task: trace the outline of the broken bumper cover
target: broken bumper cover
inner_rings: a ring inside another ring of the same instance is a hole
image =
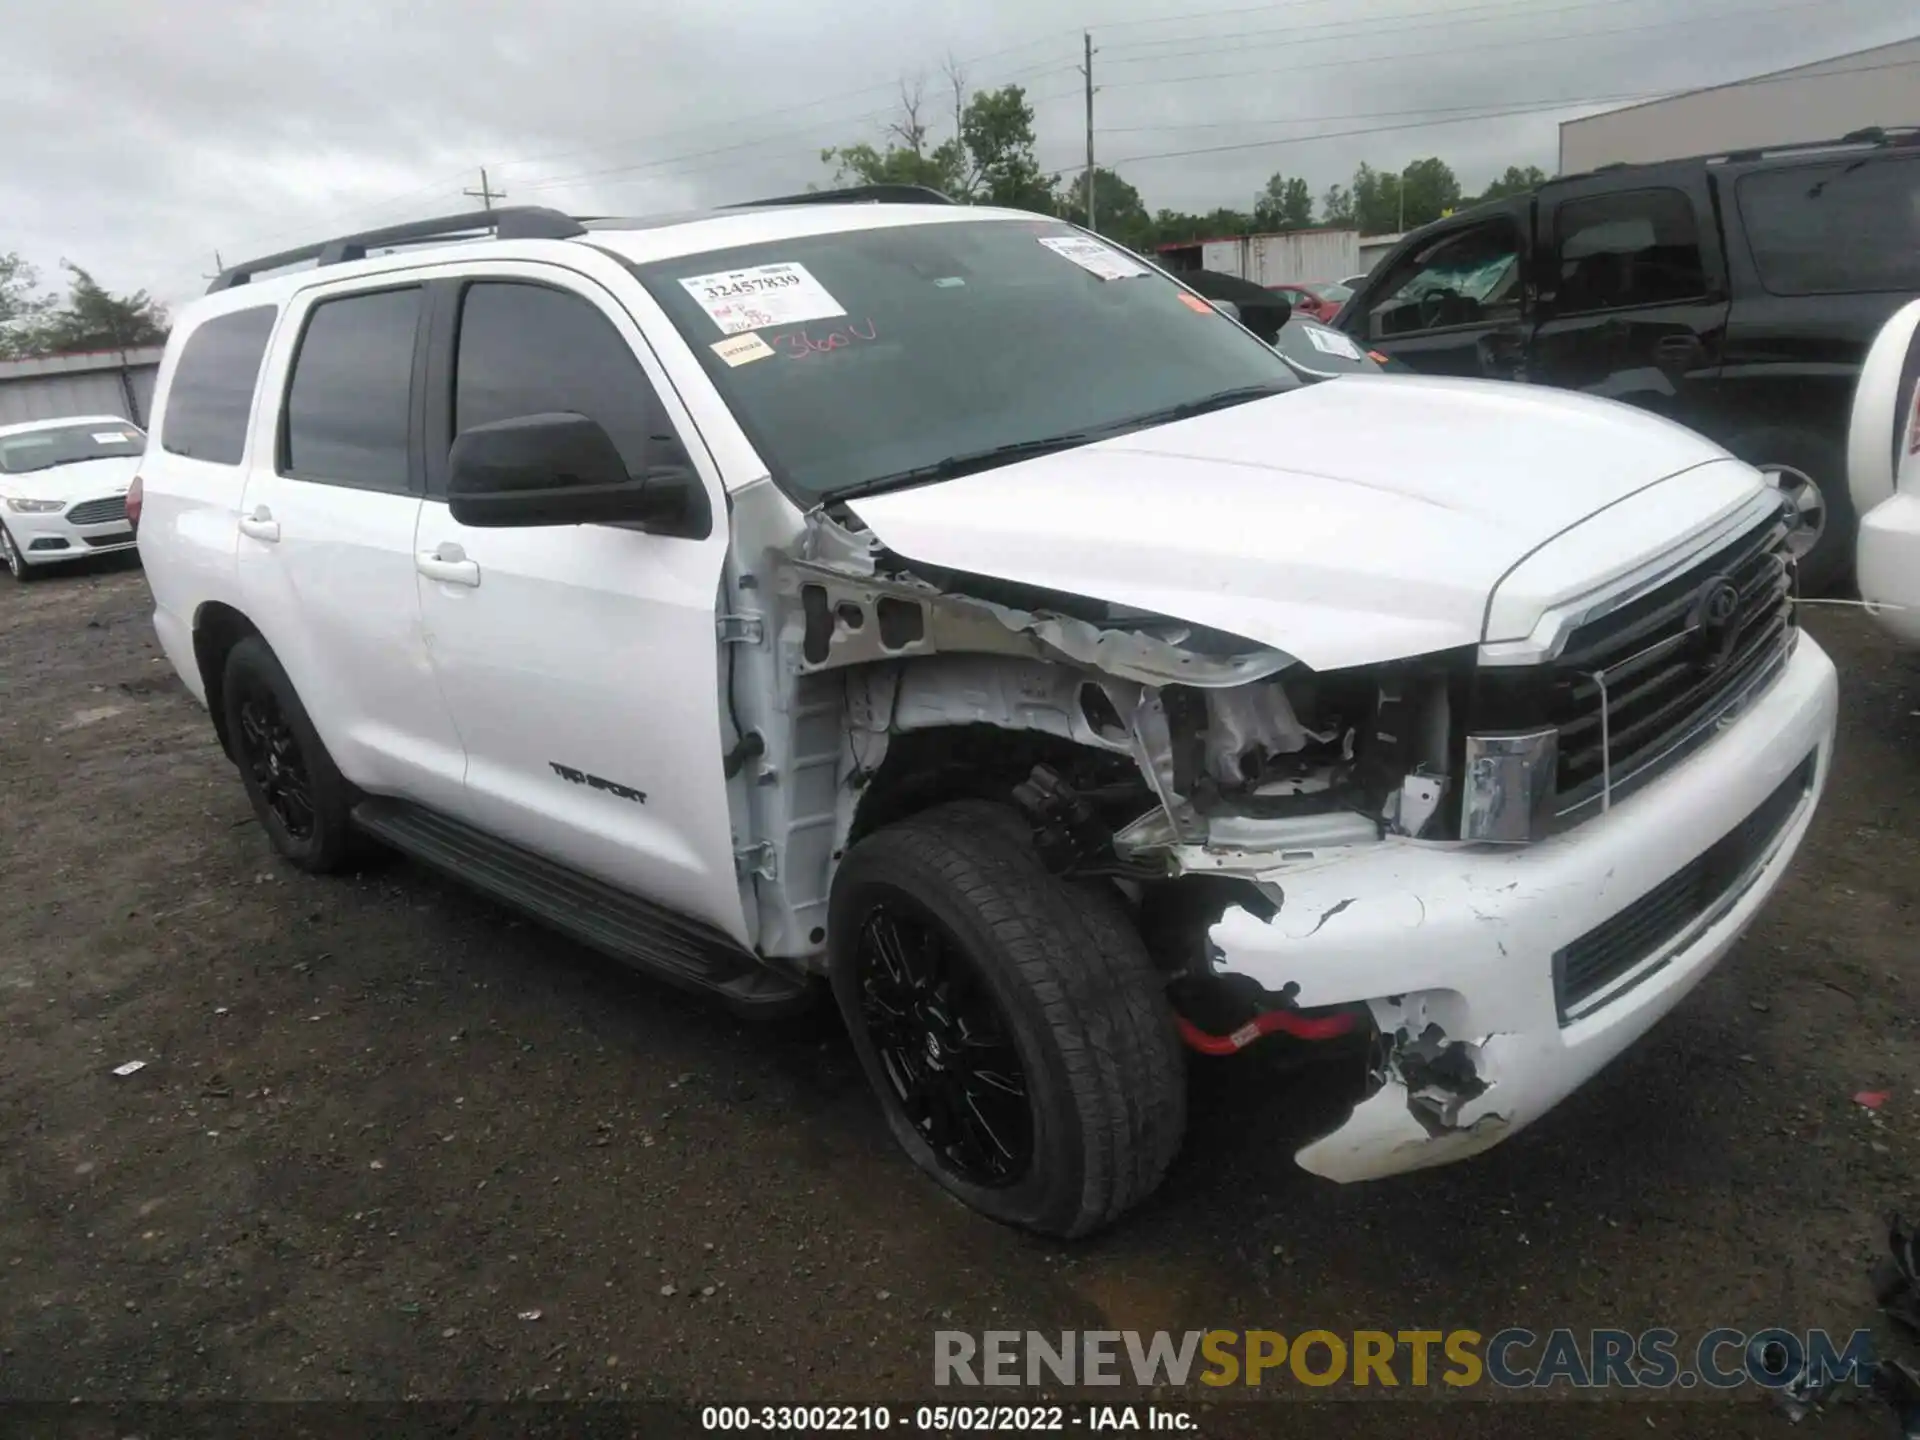
[[[1778,679],[1721,734],[1658,781],[1570,831],[1517,850],[1393,841],[1262,876],[1282,903],[1270,921],[1232,907],[1209,932],[1221,971],[1247,975],[1302,1008],[1366,1003],[1387,1046],[1379,1086],[1338,1129],[1297,1152],[1302,1167],[1336,1181],[1362,1180],[1440,1164],[1486,1150],[1543,1114],[1649,1029],[1726,953],[1775,889],[1810,822],[1828,773],[1837,702],[1835,667],[1804,634]],[[1626,959],[1584,1004],[1569,1007],[1556,980],[1556,955],[1615,920],[1630,937],[1629,914],[1660,903],[1682,871],[1720,850],[1751,817],[1769,822],[1745,862],[1676,934]]]

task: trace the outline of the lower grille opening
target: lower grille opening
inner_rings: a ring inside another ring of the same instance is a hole
[[[1554,954],[1553,977],[1560,1024],[1566,1026],[1598,1006],[1586,1003],[1675,939],[1723,901],[1733,898],[1751,878],[1751,873],[1773,845],[1813,782],[1817,757],[1810,753],[1787,779],[1744,820],[1718,842],[1646,894]],[[1635,985],[1662,967],[1655,965],[1634,980]]]

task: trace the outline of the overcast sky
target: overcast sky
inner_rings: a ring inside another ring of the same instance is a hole
[[[0,0],[0,251],[19,250],[51,280],[63,256],[87,266],[113,290],[147,289],[174,306],[202,290],[217,249],[230,261],[356,228],[460,209],[483,164],[511,201],[550,204],[579,213],[643,213],[794,189],[827,177],[816,157],[822,145],[881,138],[900,77],[924,74],[930,111],[944,115],[942,62],[957,57],[971,86],[1022,83],[1036,104],[1039,158],[1067,172],[1084,161],[1081,29],[1094,33],[1097,157],[1137,185],[1150,208],[1243,205],[1273,171],[1305,175],[1317,196],[1364,159],[1385,170],[1432,153],[1447,159],[1470,191],[1512,163],[1555,167],[1558,121],[1623,99],[1724,81],[1907,37],[1917,30],[1914,0],[1122,0],[756,0],[686,5],[654,0],[408,0],[404,5],[335,0],[325,6],[274,0]]]

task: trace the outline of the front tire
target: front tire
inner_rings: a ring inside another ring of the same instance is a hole
[[[830,961],[835,998],[895,1137],[917,1165],[962,1201],[997,1220],[1048,1235],[1075,1238],[1108,1224],[1154,1191],[1179,1147],[1186,1122],[1184,1060],[1160,980],[1137,933],[1110,895],[1050,875],[1005,807],[962,801],[938,807],[867,836],[847,853],[836,878],[830,908]]]
[[[0,559],[13,579],[19,583],[26,583],[36,577],[37,571],[26,560],[8,529],[0,524]]]
[[[243,783],[262,828],[278,853],[304,871],[324,873],[342,868],[355,854],[358,838],[349,818],[353,792],[330,758],[282,666],[264,640],[251,635],[235,644],[224,665],[222,699],[226,728]]]
[[[1762,470],[1793,506],[1801,523],[1788,542],[1798,562],[1801,592],[1810,596],[1825,595],[1841,587],[1852,574],[1858,524],[1848,486],[1844,444],[1807,430],[1785,427],[1761,427],[1738,436],[1728,447],[1733,454]]]

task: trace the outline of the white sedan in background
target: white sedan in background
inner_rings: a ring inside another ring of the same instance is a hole
[[[37,567],[135,547],[135,536],[127,518],[126,496],[147,441],[143,430],[120,416],[73,417],[0,426],[0,557],[16,581],[31,578]]]

